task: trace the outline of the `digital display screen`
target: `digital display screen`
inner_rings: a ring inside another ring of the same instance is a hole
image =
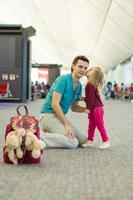
[[[0,36],[0,66],[4,68],[14,68],[16,64],[16,58],[15,60],[16,50],[16,38],[12,36],[7,35],[4,35]]]

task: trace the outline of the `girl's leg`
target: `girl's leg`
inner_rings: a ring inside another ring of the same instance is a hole
[[[94,115],[96,126],[98,129],[101,135],[103,143],[104,142],[105,142],[109,140],[108,134],[105,128],[104,123],[103,117],[104,113],[104,110],[102,106],[101,107],[97,107],[94,111],[93,113]]]
[[[86,141],[85,141],[83,145],[82,143],[82,147],[86,148],[93,147],[94,132],[96,127],[95,122],[93,117],[93,113],[92,110],[88,116],[89,120],[88,127],[88,137]]]
[[[94,115],[92,110],[89,115],[89,119],[88,130],[88,140],[93,141],[94,139],[94,134],[96,127],[96,125]]]

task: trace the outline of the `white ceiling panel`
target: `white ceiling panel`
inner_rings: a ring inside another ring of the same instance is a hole
[[[36,36],[32,37],[32,61],[39,63],[55,63],[60,64],[69,69],[73,58],[77,55],[82,54],[86,55],[91,60],[91,65],[96,64],[101,66],[106,71],[119,63],[123,59],[133,54],[133,0],[61,0],[0,0],[1,7],[0,16],[0,24],[22,24],[23,27],[33,26],[36,30]]]

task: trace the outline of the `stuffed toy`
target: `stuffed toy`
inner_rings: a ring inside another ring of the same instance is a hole
[[[26,135],[26,139],[25,143],[26,149],[27,151],[31,151],[31,153],[32,157],[37,159],[38,158],[39,158],[41,154],[43,151],[43,150],[46,146],[45,142],[38,139],[33,133],[29,132],[27,132]]]
[[[14,131],[9,132],[7,136],[6,137],[4,146],[4,150],[5,154],[7,152],[9,160],[14,164],[17,165],[20,158],[21,160],[25,154],[26,151],[30,151],[33,158],[39,158],[43,150],[46,146],[45,142],[44,142],[40,140],[32,133],[28,131],[27,132],[24,128],[20,128]]]
[[[14,131],[9,132],[7,136],[6,137],[4,146],[5,148],[5,154],[7,151],[9,159],[12,163],[17,165],[18,163],[18,159],[21,159],[23,157],[24,153],[22,149],[21,150],[22,141],[26,134],[26,130],[22,128],[19,129]]]

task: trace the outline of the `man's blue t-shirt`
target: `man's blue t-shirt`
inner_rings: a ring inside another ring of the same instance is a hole
[[[60,105],[62,109],[64,114],[66,114],[71,106],[72,106],[73,102],[81,100],[80,99],[80,98],[82,91],[82,86],[80,82],[78,82],[78,84],[76,88],[74,90],[74,82],[71,74],[66,74],[68,75],[63,75],[57,78],[52,85],[50,90],[45,99],[41,109],[41,113],[54,113],[54,111],[52,107],[51,106],[52,98],[54,90],[62,95],[60,103]]]

